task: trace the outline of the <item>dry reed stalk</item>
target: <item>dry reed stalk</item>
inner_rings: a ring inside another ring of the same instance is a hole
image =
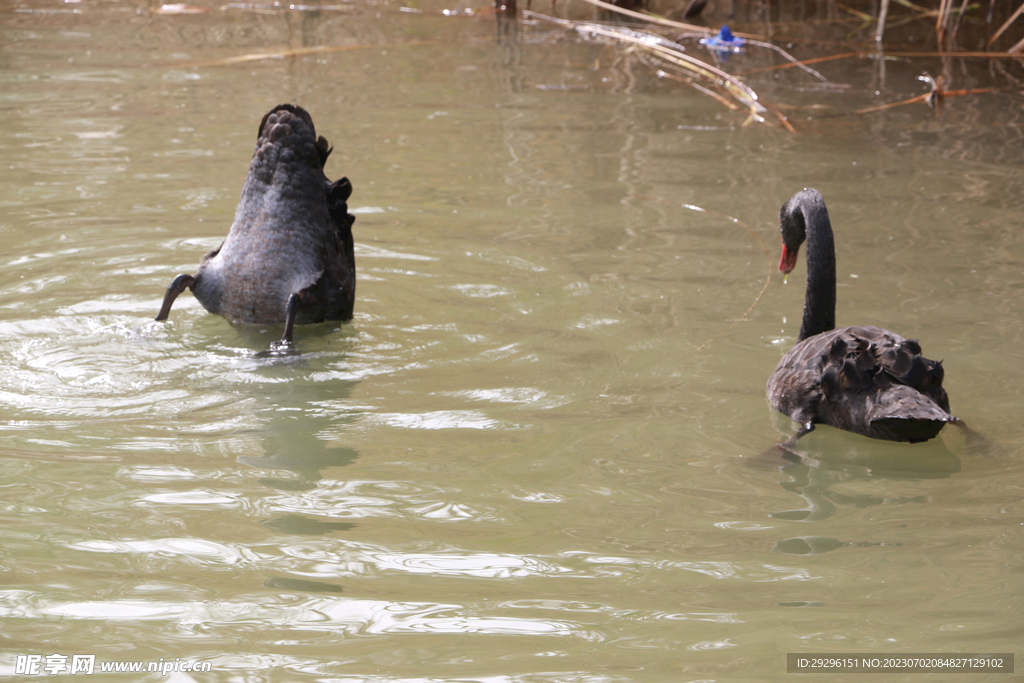
[[[795,133],[796,131],[785,115],[777,108],[769,102],[764,102],[766,107],[779,121],[790,133]]]
[[[658,25],[689,31],[702,35],[710,35],[714,32],[706,28],[682,23],[621,8],[615,5],[607,3],[602,0],[582,0],[585,2],[603,9]],[[836,86],[821,74],[810,68],[781,48],[771,43],[760,41],[758,35],[739,32],[734,32],[733,35],[745,38],[747,43],[776,51],[795,66],[802,69],[818,79],[835,87],[846,87],[844,86]]]
[[[1019,50],[1024,49],[1024,41],[1022,41],[1006,52],[886,52],[886,56],[912,58],[916,57],[939,58],[951,57],[989,59],[1016,59],[1013,49]],[[829,61],[851,58],[862,58],[873,57],[877,53],[864,51],[856,51],[803,60],[800,64],[806,65]],[[745,70],[739,72],[744,75],[756,74],[771,71],[788,69],[798,66],[798,64],[789,63]]]
[[[968,7],[969,0],[962,0],[961,5],[957,13],[956,21],[951,32],[951,40],[954,40],[959,30]]]
[[[952,0],[940,0],[940,5],[937,16],[936,21],[937,44],[940,49],[944,46],[945,36],[947,30],[949,18],[950,8]]]
[[[326,53],[351,51],[371,49],[388,49],[400,47],[408,47],[434,45],[448,45],[452,41],[434,40],[421,40],[398,43],[364,44],[333,46],[317,46],[297,48],[286,48],[267,52],[251,53],[215,60],[182,63],[178,66],[192,67],[226,66],[270,59],[280,59]],[[491,38],[470,38],[458,42],[471,44],[492,42]]]
[[[1008,52],[969,52],[947,51],[916,52],[904,51],[888,51],[884,54],[889,57],[934,57],[943,58],[947,57],[968,58],[991,59],[1012,59],[1019,58]],[[869,53],[861,53],[865,55]]]
[[[922,102],[926,102],[930,100],[940,102],[943,98],[962,96],[972,94],[995,92],[999,88],[985,88],[954,90],[942,90],[940,86],[930,92],[901,101],[867,108],[852,112],[858,115],[882,111],[901,106]]]
[[[655,15],[632,11],[600,0],[582,0],[582,1],[608,11],[658,25],[707,36],[715,35],[715,31],[706,27],[678,22]],[[733,32],[733,35],[748,39],[755,39],[765,37],[756,34]]]
[[[882,0],[880,7],[878,22],[874,38],[876,42],[882,42],[889,5],[889,0]]]
[[[898,102],[875,106],[854,111],[853,113],[859,115],[887,110],[892,108],[925,101],[930,97],[932,97],[932,93],[927,93],[905,100]]]
[[[839,88],[850,87],[847,85],[839,85],[833,83],[823,75],[806,65],[811,61],[800,61],[781,48],[771,43],[750,39],[746,43],[773,50],[778,53],[790,62],[790,66],[799,68],[832,87]]]
[[[771,71],[787,69],[796,67],[800,65],[806,65],[836,60],[854,57],[862,57],[868,53],[860,52],[849,52],[804,60],[797,63],[788,63],[740,71],[744,74],[756,74]]]
[[[659,17],[630,10],[599,0],[582,0],[585,2],[605,10],[633,18],[641,20],[645,22],[682,30],[709,36],[713,35],[713,31],[705,27],[677,22]],[[746,38],[746,34],[742,34],[737,33],[735,34]]]
[[[996,32],[988,41],[987,46],[991,46],[1009,27],[1016,19],[1024,13],[1024,2],[1019,7]],[[1021,43],[1019,43],[1010,49],[1012,50],[1020,48]]]
[[[664,61],[687,71],[722,88],[729,96],[749,110],[750,117],[755,120],[762,121],[761,115],[768,110],[761,104],[755,91],[735,77],[713,66],[686,54],[682,47],[660,36],[650,33],[619,27],[561,19],[544,15],[525,9],[522,14],[572,29],[583,36],[598,36],[630,44]]]
[[[644,62],[651,68],[655,69],[656,75],[661,78],[668,78],[675,81],[687,84],[699,91],[711,97],[733,111],[740,111],[741,107],[721,94],[699,84],[688,78],[669,73],[661,69],[657,69],[644,58]],[[768,102],[762,102],[766,109],[776,117],[781,125],[791,133],[796,133],[795,129],[784,114]],[[747,125],[751,122],[749,118],[743,125]]]
[[[603,9],[658,25],[689,31],[696,34],[708,36],[715,33],[705,27],[695,26],[629,10],[598,0],[582,0],[585,2]],[[758,40],[759,35],[739,32],[733,32],[733,35],[745,38],[748,44],[774,50],[797,67],[801,68],[822,81],[833,85],[829,80],[819,73],[805,66],[806,62],[801,62],[784,50],[776,45]]]
[[[682,82],[685,82],[698,91],[711,97],[733,111],[740,111],[741,107],[725,98],[714,91],[699,84],[673,75],[663,71],[659,70],[658,75]]]
[[[664,78],[688,85],[711,97],[726,107],[734,111],[739,111],[743,108],[720,93],[696,83],[691,79],[671,73],[659,68],[650,62],[646,56],[641,56],[641,60],[650,68],[655,71],[656,76],[660,78]]]

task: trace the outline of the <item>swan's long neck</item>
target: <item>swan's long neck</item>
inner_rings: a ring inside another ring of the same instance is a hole
[[[836,283],[835,252],[833,234],[827,210],[819,194],[817,201],[803,202],[800,207],[803,213],[806,231],[806,258],[808,270],[804,309],[799,341],[833,329],[835,325]]]

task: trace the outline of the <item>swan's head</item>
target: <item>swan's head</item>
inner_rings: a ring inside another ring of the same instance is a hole
[[[782,243],[782,251],[779,264],[779,271],[785,274],[790,273],[795,267],[801,245],[805,242],[807,234],[807,218],[809,213],[820,208],[824,211],[824,200],[818,191],[811,188],[806,188],[793,196],[781,207],[779,219]]]

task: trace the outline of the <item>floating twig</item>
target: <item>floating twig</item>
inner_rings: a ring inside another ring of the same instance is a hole
[[[789,119],[776,107],[770,103],[765,102],[767,109],[773,114],[774,114],[781,124],[791,133],[795,133],[796,131],[789,121]]]
[[[841,85],[833,83],[823,75],[806,65],[813,60],[802,61],[798,60],[780,47],[771,43],[750,39],[747,42],[752,45],[774,50],[790,62],[790,65],[801,69],[829,85],[836,88],[845,88],[850,87],[847,85]]]
[[[925,101],[932,107],[937,109],[941,105],[943,98],[974,94],[994,92],[1000,88],[983,88],[952,90],[945,90],[943,86],[942,77],[933,78],[927,73],[917,78],[929,84],[930,92],[901,101],[858,110],[853,113],[860,115],[875,112]]]
[[[927,101],[926,100],[933,95],[930,93],[926,93],[903,101],[876,106],[857,110],[853,113],[858,115],[876,112],[910,104]]]
[[[660,78],[666,78],[689,85],[701,92],[708,95],[733,111],[740,111],[740,106],[712,90],[696,83],[691,79],[672,74],[661,69],[656,69],[656,75]],[[653,68],[653,65],[647,64]]]
[[[849,52],[840,54],[802,60],[799,64],[806,65],[854,57],[862,57],[866,54],[862,52]],[[785,64],[780,64],[767,67],[745,70],[740,73],[745,74],[753,74],[777,70],[787,69],[796,67],[798,64],[790,63]]]

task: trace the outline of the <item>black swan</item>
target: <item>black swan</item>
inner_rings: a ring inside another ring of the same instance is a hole
[[[767,384],[767,396],[772,406],[798,423],[800,431],[787,443],[791,444],[814,429],[816,422],[879,439],[917,443],[935,437],[946,423],[957,420],[949,412],[949,404],[943,381],[942,363],[923,358],[919,343],[874,326],[835,328],[836,276],[833,234],[824,200],[817,190],[806,188],[789,199],[779,211],[783,248],[778,270],[788,274],[795,266],[800,246],[806,239],[808,272],[803,317],[797,345],[782,358]]]
[[[311,116],[299,106],[284,104],[273,108],[261,121],[256,145],[231,229],[220,247],[204,256],[195,275],[179,274],[169,286],[156,320],[166,320],[176,297],[188,287],[208,311],[245,323],[285,325],[281,344],[291,344],[294,325],[332,320],[346,321],[352,319],[355,291],[355,266],[352,227],[355,218],[347,212],[347,201],[353,188],[346,177],[331,183],[322,170],[332,149],[324,137],[317,137]]]

